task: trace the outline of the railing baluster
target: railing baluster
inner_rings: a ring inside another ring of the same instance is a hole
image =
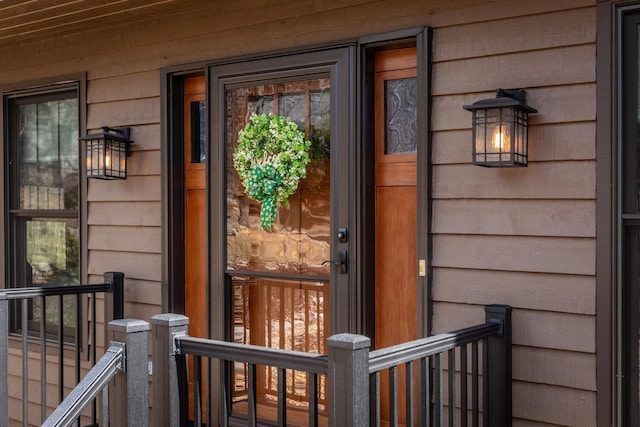
[[[287,405],[286,398],[287,400],[286,385],[286,369],[278,369],[278,385],[277,389],[278,413],[278,426],[282,427],[286,427],[287,424],[286,419],[287,415],[286,411]]]
[[[194,382],[193,386],[194,390],[194,418],[195,426],[202,426],[202,398],[201,394],[202,374],[201,363],[202,365],[202,358],[199,356],[195,356],[193,361],[194,365]]]
[[[442,415],[443,417],[443,401],[442,397],[443,393],[442,380],[442,368],[441,353],[437,353],[439,354],[434,355],[434,397],[433,418],[433,422],[435,426],[442,426],[443,420]]]
[[[80,356],[82,343],[80,334],[81,330],[81,317],[80,313],[81,301],[81,295],[77,293],[75,300],[75,311],[74,315],[75,325],[74,332],[75,352],[74,357],[75,355],[75,373],[76,377],[75,384],[79,383],[81,379],[81,371]],[[91,418],[93,422],[93,425],[95,425],[95,399],[92,404],[91,414]],[[46,305],[43,300],[43,306],[47,307]]]
[[[424,357],[420,359],[420,419],[422,427],[427,427],[430,423],[431,411],[430,376],[429,366],[430,358],[428,357]]]
[[[478,344],[477,340],[472,343],[472,409],[472,423],[473,427],[479,427],[479,365]]]
[[[257,427],[257,395],[256,372],[256,364],[250,363],[248,371],[248,425],[251,427]]]
[[[316,427],[318,426],[318,375],[314,373],[308,375],[308,382],[309,404],[309,426]]]
[[[229,414],[231,413],[233,396],[233,392],[231,390],[231,377],[234,367],[234,363],[225,359],[222,364],[223,374],[222,372],[222,377],[226,383],[221,386],[223,396],[222,411],[222,427],[228,427]]]
[[[380,426],[380,372],[376,372],[369,375],[370,381],[370,421],[371,425],[378,427]]]
[[[391,427],[396,427],[398,424],[398,401],[397,378],[397,367],[393,367],[389,368],[389,422]]]
[[[467,372],[467,345],[465,344],[460,347],[460,357],[461,373],[460,386],[461,408],[461,426],[467,427],[468,423],[468,413],[467,415],[468,407]]]
[[[23,381],[23,426],[28,427],[28,311],[28,300],[24,299],[22,301],[22,338],[23,360],[22,383]]]
[[[405,365],[405,378],[406,412],[406,426],[414,426],[414,385],[413,366],[413,362],[407,362]]]
[[[46,390],[47,386],[46,363],[46,297],[42,297],[41,300],[40,333],[39,332],[40,340],[40,351],[41,373],[41,423],[44,423],[47,417],[46,410]]]
[[[189,423],[188,417],[189,409],[188,375],[187,362],[187,355],[179,353],[175,355],[177,380],[178,378],[179,401],[180,427],[187,427]]]
[[[63,321],[63,297],[61,294],[58,298],[58,363],[59,385],[59,402],[62,402],[64,399],[64,344]]]
[[[97,335],[96,308],[96,293],[92,293],[90,298],[92,302],[91,315],[91,335],[88,339],[87,346],[91,345],[91,366],[95,365],[97,357],[97,347],[96,343]],[[93,403],[93,421],[94,425],[97,425],[97,403],[95,400]],[[105,399],[108,405],[108,393],[102,393],[107,395],[106,399],[103,398],[103,404]],[[103,408],[103,417],[105,412]],[[108,407],[106,412],[108,415]],[[102,419],[108,419],[107,417]]]
[[[102,397],[102,425],[107,426],[110,424],[109,417],[109,398],[108,387],[104,389],[103,389],[101,393]]]
[[[448,373],[449,391],[448,395],[449,413],[449,426],[454,427],[455,425],[456,406],[455,373],[455,349],[448,350]]]
[[[9,304],[4,293],[0,291],[0,396],[9,396],[8,391],[8,344],[9,322],[8,314],[9,310],[8,305]],[[0,399],[0,425],[8,425],[9,421],[8,412],[8,398]]]

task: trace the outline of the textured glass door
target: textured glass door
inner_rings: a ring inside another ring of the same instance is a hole
[[[227,159],[232,159],[238,144],[238,134],[255,114],[282,115],[292,120],[311,143],[308,153],[311,160],[306,167],[306,177],[299,182],[297,191],[289,197],[288,202],[277,207],[276,220],[271,230],[264,230],[260,219],[261,204],[249,195],[249,189],[244,186],[233,163],[227,161],[226,190],[226,259],[227,281],[232,298],[231,335],[233,342],[324,354],[330,319],[330,233],[330,99],[330,82],[328,78],[316,78],[309,80],[234,88],[226,90],[226,141]],[[287,373],[287,397],[291,407],[305,407],[309,400],[306,373],[296,371]],[[259,404],[266,408],[277,398],[277,370],[263,368],[258,373]],[[232,381],[234,403],[242,408],[247,397],[247,375],[245,365],[235,364]],[[324,388],[321,383],[320,403],[324,401]]]
[[[354,241],[339,237],[339,231],[350,227],[353,198],[349,173],[351,169],[352,119],[350,107],[353,48],[335,49],[219,65],[209,68],[209,122],[211,139],[207,156],[209,199],[209,313],[211,337],[272,348],[327,354],[326,339],[334,333],[353,331],[354,269],[344,268],[335,262],[355,247]],[[227,415],[241,423],[247,412],[249,379],[246,365],[224,363],[210,384],[221,384],[221,389],[212,389],[213,418],[225,422]],[[245,127],[256,115],[267,121],[286,121],[297,128],[293,133],[301,136],[276,156],[259,150],[243,136]],[[289,425],[307,425],[308,405],[311,400],[310,381],[306,373],[288,370],[284,381]],[[277,372],[263,366],[256,366],[257,413],[258,419],[273,420],[277,413]],[[279,199],[270,210],[266,199],[273,196],[273,187],[291,178],[290,169],[299,169],[300,163],[305,163],[305,173],[285,199]],[[321,417],[326,408],[326,379],[320,377],[316,395]],[[281,153],[292,147],[296,153],[285,170],[275,159],[284,161]],[[273,224],[266,220],[274,214]]]

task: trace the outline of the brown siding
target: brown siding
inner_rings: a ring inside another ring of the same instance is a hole
[[[596,418],[595,317],[595,7],[549,13],[436,28],[434,48],[434,147],[433,202],[434,332],[444,332],[483,319],[482,305],[497,301],[514,306],[514,426],[594,426]],[[492,170],[470,166],[470,115],[460,107],[489,96],[489,91],[498,88],[527,88],[528,102],[540,112],[530,117],[530,166],[526,169]]]
[[[14,45],[0,45],[0,85],[84,71],[88,72],[88,130],[103,126],[131,126],[134,141],[130,179],[118,182],[89,181],[88,195],[89,249],[88,273],[92,282],[101,282],[103,271],[123,271],[126,275],[126,316],[146,319],[160,311],[162,283],[160,69],[167,66],[302,47],[419,26],[434,27],[433,62],[433,260],[434,332],[443,332],[482,321],[484,303],[506,303],[514,306],[514,426],[595,426],[595,2],[591,0],[429,0],[256,1],[244,0],[237,2],[197,2],[169,16],[147,17],[142,26],[131,21],[116,25],[107,35],[87,25],[80,36],[67,29],[55,37]],[[530,166],[526,169],[490,170],[470,165],[470,114],[461,107],[491,95],[498,88],[527,88],[529,103],[540,111],[531,118]]]

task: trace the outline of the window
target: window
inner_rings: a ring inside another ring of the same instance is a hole
[[[80,283],[80,247],[79,146],[78,139],[80,127],[79,85],[75,83],[52,88],[48,87],[46,93],[16,93],[4,96],[5,149],[5,243],[7,287],[21,287],[51,285],[75,285]],[[28,306],[29,329],[37,329],[43,315],[48,329],[58,329],[58,298],[49,298],[43,311],[39,299]],[[65,299],[62,319],[66,335],[72,335],[75,322],[75,299]],[[12,316],[14,330],[21,330],[21,315],[16,308]]]

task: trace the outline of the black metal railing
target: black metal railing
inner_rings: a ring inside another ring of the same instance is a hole
[[[388,422],[389,426],[405,425],[462,426],[479,426],[481,414],[484,426],[508,426],[511,422],[511,307],[494,305],[485,307],[487,319],[486,323],[453,332],[373,351],[369,355],[371,425],[380,425],[381,419]],[[387,373],[388,388],[387,392],[386,413],[381,414],[381,375],[383,371]],[[479,386],[481,377],[485,379],[482,394]],[[484,409],[479,405],[480,395],[484,396]],[[399,399],[404,401],[404,412],[399,403]],[[480,357],[483,353],[483,367],[480,366]],[[404,376],[398,379],[400,370],[404,371]],[[398,387],[401,380],[405,387]]]
[[[154,374],[156,426],[202,425],[208,415],[222,425],[279,425],[296,424],[314,426],[325,424],[332,426],[378,426],[383,422],[391,426],[403,425],[434,426],[479,426],[481,417],[483,426],[511,427],[511,307],[493,305],[486,307],[486,323],[468,328],[370,352],[370,339],[364,336],[349,334],[335,335],[327,339],[328,356],[188,337],[187,332],[188,318],[179,315],[167,314],[154,317]],[[204,367],[209,365],[212,373],[219,372],[216,383],[208,389],[215,394],[219,384],[228,384],[234,363],[246,364],[248,395],[240,410],[234,410],[233,395],[228,387],[220,386],[218,396],[203,399]],[[287,389],[295,379],[293,372],[304,373],[308,396],[307,417],[303,421],[291,419],[290,412],[299,411],[287,397]],[[275,370],[277,374],[277,395],[273,400],[260,399],[256,386],[259,370]],[[327,382],[327,407],[321,409],[318,396],[325,389],[317,384],[324,378]],[[192,359],[192,374],[188,372],[188,358]],[[398,380],[400,371],[404,371],[403,379]]]
[[[29,419],[29,385],[40,390],[40,423],[47,419],[47,406],[56,406],[65,399],[65,390],[72,388],[80,382],[83,367],[81,362],[85,362],[85,368],[90,368],[96,363],[97,317],[96,294],[112,294],[112,311],[107,313],[104,322],[124,317],[124,274],[117,272],[104,273],[104,283],[98,284],[0,289],[0,396],[6,397],[0,399],[0,426],[9,420],[8,405],[9,341],[22,360],[21,367],[12,367],[12,375],[22,376],[22,425],[26,426],[36,422]],[[29,375],[29,354],[40,363],[40,379],[35,381]],[[47,392],[52,383],[57,385],[57,401],[48,403]],[[47,366],[52,361],[56,366],[56,373],[49,376]],[[95,402],[89,416],[95,425],[97,417]],[[89,303],[83,302],[82,295],[92,295]],[[38,314],[33,316],[35,306]],[[75,374],[69,375],[70,368]]]
[[[73,425],[85,408],[95,401],[99,394],[102,394],[102,414],[100,418],[101,425],[147,427],[149,423],[148,375],[147,364],[148,353],[149,323],[132,319],[122,319],[109,322],[108,329],[113,339],[106,352],[45,421],[41,427],[65,427]]]

